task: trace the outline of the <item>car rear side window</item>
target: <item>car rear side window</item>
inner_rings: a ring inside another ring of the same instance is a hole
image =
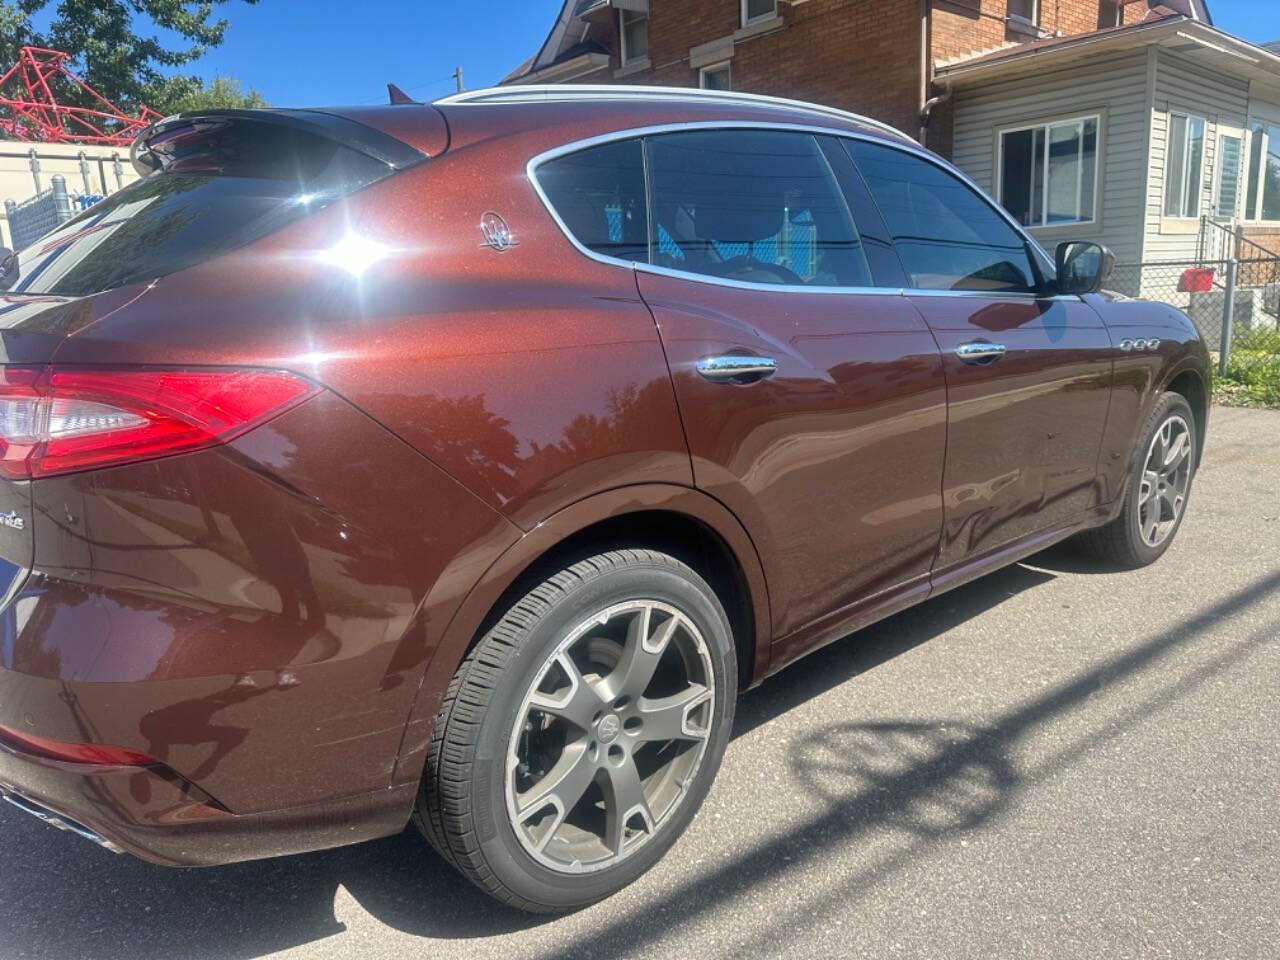
[[[871,275],[857,230],[833,173],[814,137],[805,133],[733,129],[667,134],[645,139],[655,237],[652,263],[658,266],[740,282],[821,287],[870,287]]]
[[[393,172],[388,164],[318,135],[264,122],[215,120],[175,131],[165,146],[166,167],[115,193],[20,252],[18,277],[10,292],[80,297],[135,282],[153,280],[241,247]]]
[[[547,161],[538,167],[536,177],[550,204],[570,234],[584,247],[599,254],[626,260],[648,261],[648,230],[645,202],[643,149],[639,140],[624,140],[586,149]]]
[[[848,146],[885,220],[911,285],[920,289],[1028,293],[1037,290],[1037,280],[1025,241],[994,208],[963,181],[933,163],[901,150],[862,141],[848,140]]]

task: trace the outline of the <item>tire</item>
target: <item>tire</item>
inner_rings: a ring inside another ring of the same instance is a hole
[[[1187,401],[1179,394],[1165,392],[1158,400],[1140,436],[1131,476],[1125,491],[1123,506],[1118,516],[1106,525],[1083,534],[1079,542],[1094,556],[1122,566],[1134,568],[1145,566],[1157,560],[1171,545],[1184,518],[1196,467],[1198,440],[1195,417]],[[1152,471],[1158,440],[1164,455],[1171,453],[1164,445],[1183,451],[1175,469],[1168,474]]]
[[[718,597],[695,571],[669,555],[642,549],[621,549],[588,557],[548,577],[511,606],[484,635],[453,676],[435,725],[414,819],[435,848],[476,885],[503,902],[534,913],[570,910],[601,900],[637,879],[660,859],[691,822],[718,770],[730,732],[736,696],[737,667],[730,625]]]

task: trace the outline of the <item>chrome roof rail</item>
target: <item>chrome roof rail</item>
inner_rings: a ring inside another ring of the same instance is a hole
[[[890,125],[859,114],[809,102],[749,93],[673,87],[618,85],[565,85],[517,85],[480,89],[447,96],[434,102],[441,105],[535,103],[540,102],[631,101],[697,102],[781,107],[855,123],[914,142],[906,133]]]

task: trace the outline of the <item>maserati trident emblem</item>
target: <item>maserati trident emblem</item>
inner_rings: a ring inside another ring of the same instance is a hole
[[[0,512],[0,525],[19,530],[25,529],[25,520],[14,510],[9,512]]]
[[[504,252],[514,246],[519,245],[519,241],[514,236],[508,224],[502,216],[496,212],[488,211],[482,215],[479,226],[484,240],[481,246],[490,248],[499,252]]]
[[[621,724],[619,718],[614,714],[608,714],[599,721],[597,730],[600,741],[605,744],[611,743],[618,735],[621,728]]]

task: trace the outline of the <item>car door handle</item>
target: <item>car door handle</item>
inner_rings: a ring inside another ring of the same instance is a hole
[[[966,363],[979,365],[992,363],[1001,358],[1006,352],[1005,345],[981,341],[975,341],[959,345],[955,349],[955,353]]]
[[[718,383],[750,383],[770,377],[777,371],[777,361],[772,358],[750,355],[721,355],[705,357],[697,361],[696,368],[699,374],[707,380]]]

